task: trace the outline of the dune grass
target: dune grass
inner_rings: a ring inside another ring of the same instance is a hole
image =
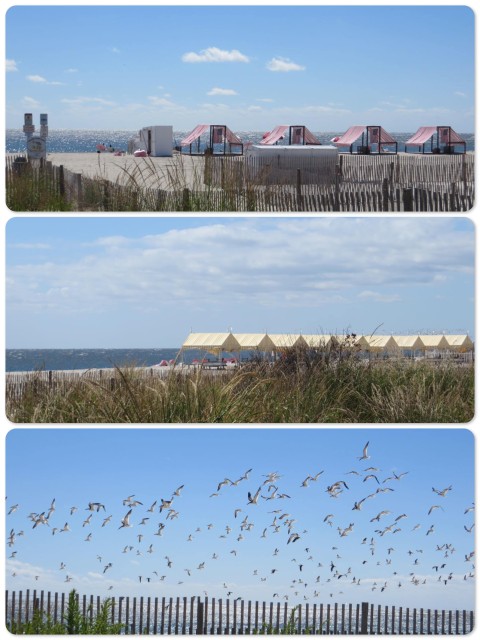
[[[199,369],[187,372],[173,368],[165,377],[144,377],[135,367],[116,368],[109,379],[101,382],[83,378],[75,382],[62,383],[61,388],[50,388],[47,383],[30,384],[20,400],[6,399],[7,418],[16,423],[268,423],[467,423],[474,417],[474,366],[461,366],[450,361],[440,364],[402,360],[364,362],[353,356],[326,358],[319,355],[312,358],[297,354],[274,363],[253,362],[231,372],[211,372]]]

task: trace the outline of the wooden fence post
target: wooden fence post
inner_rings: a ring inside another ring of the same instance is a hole
[[[339,211],[339,186],[341,174],[341,165],[336,165],[335,168],[335,198],[334,203],[335,211]],[[340,161],[344,160],[341,156]]]
[[[65,195],[65,185],[64,166],[60,164],[59,169],[59,192],[62,197]]]
[[[301,190],[301,172],[300,168],[297,168],[296,173],[296,190],[297,206],[297,210],[301,210],[303,207],[302,195]]]
[[[80,173],[76,173],[74,174],[74,178],[76,185],[76,190],[77,208],[80,209],[82,208],[83,200],[83,189],[82,174]]]
[[[204,605],[199,598],[197,605],[197,615],[196,634],[199,635],[203,635],[204,631]]]
[[[368,616],[369,604],[366,602],[362,602],[361,605],[361,617],[360,630],[360,634],[365,635],[368,633]]]
[[[388,178],[384,178],[382,188],[382,197],[383,201],[382,206],[382,210],[385,212],[389,210],[389,182]]]
[[[413,205],[413,189],[411,188],[406,188],[404,189],[403,190],[403,197],[404,211],[412,211],[414,210]]]
[[[183,190],[182,197],[182,210],[185,211],[190,211],[190,192],[188,188],[184,188]]]

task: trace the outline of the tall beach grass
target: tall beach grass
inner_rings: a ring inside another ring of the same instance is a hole
[[[61,388],[49,387],[48,383],[29,384],[21,398],[6,398],[7,417],[15,423],[234,423],[467,423],[474,417],[474,369],[472,365],[463,366],[450,361],[437,364],[404,360],[359,360],[353,353],[326,357],[293,351],[274,364],[255,361],[232,371],[211,372],[200,369],[186,371],[174,368],[164,377],[143,377],[135,367],[116,368],[111,377],[101,382],[85,378],[62,384]]]

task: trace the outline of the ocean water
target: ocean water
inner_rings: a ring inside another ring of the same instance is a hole
[[[61,129],[63,130],[49,130],[49,135],[47,141],[47,152],[56,153],[69,153],[96,152],[96,144],[112,145],[115,149],[126,151],[129,139],[138,133],[137,131],[76,130]],[[6,129],[6,153],[26,153],[26,138],[21,129]],[[265,132],[253,131],[235,131],[239,138],[245,143],[249,142],[254,143],[260,142]],[[405,147],[404,143],[414,132],[389,132],[398,142],[398,151],[404,151]],[[344,131],[330,132],[311,132],[324,144],[329,144],[333,137],[342,135]],[[458,133],[466,141],[467,151],[474,151],[475,137],[473,133]],[[174,131],[174,146],[178,145],[183,138],[190,132],[186,131]],[[207,136],[201,140],[200,150],[203,150],[207,144]],[[414,147],[410,147],[411,152]]]
[[[154,348],[150,349],[6,349],[6,372],[45,370],[79,370],[97,368],[109,368],[129,366],[145,367],[157,365],[163,360],[168,361],[177,357],[179,349],[169,348],[164,349]],[[192,352],[187,354],[191,361],[195,356]]]

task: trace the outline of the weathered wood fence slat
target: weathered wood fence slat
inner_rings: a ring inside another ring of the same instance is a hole
[[[375,605],[365,602],[347,605],[335,603],[310,607],[309,603],[292,606],[286,603],[265,602],[193,597],[132,598],[128,597],[111,597],[111,622],[123,624],[122,634],[227,635],[286,632],[290,633],[326,635],[375,634],[398,635],[410,634],[465,635],[473,631],[474,625],[474,612],[465,610],[437,610]],[[7,592],[5,601],[6,625],[10,631],[21,633],[20,625],[30,622],[37,611],[60,623],[67,615],[67,594],[62,594],[33,590]],[[103,604],[99,596],[80,596],[77,592],[76,597],[83,616],[92,620]]]

